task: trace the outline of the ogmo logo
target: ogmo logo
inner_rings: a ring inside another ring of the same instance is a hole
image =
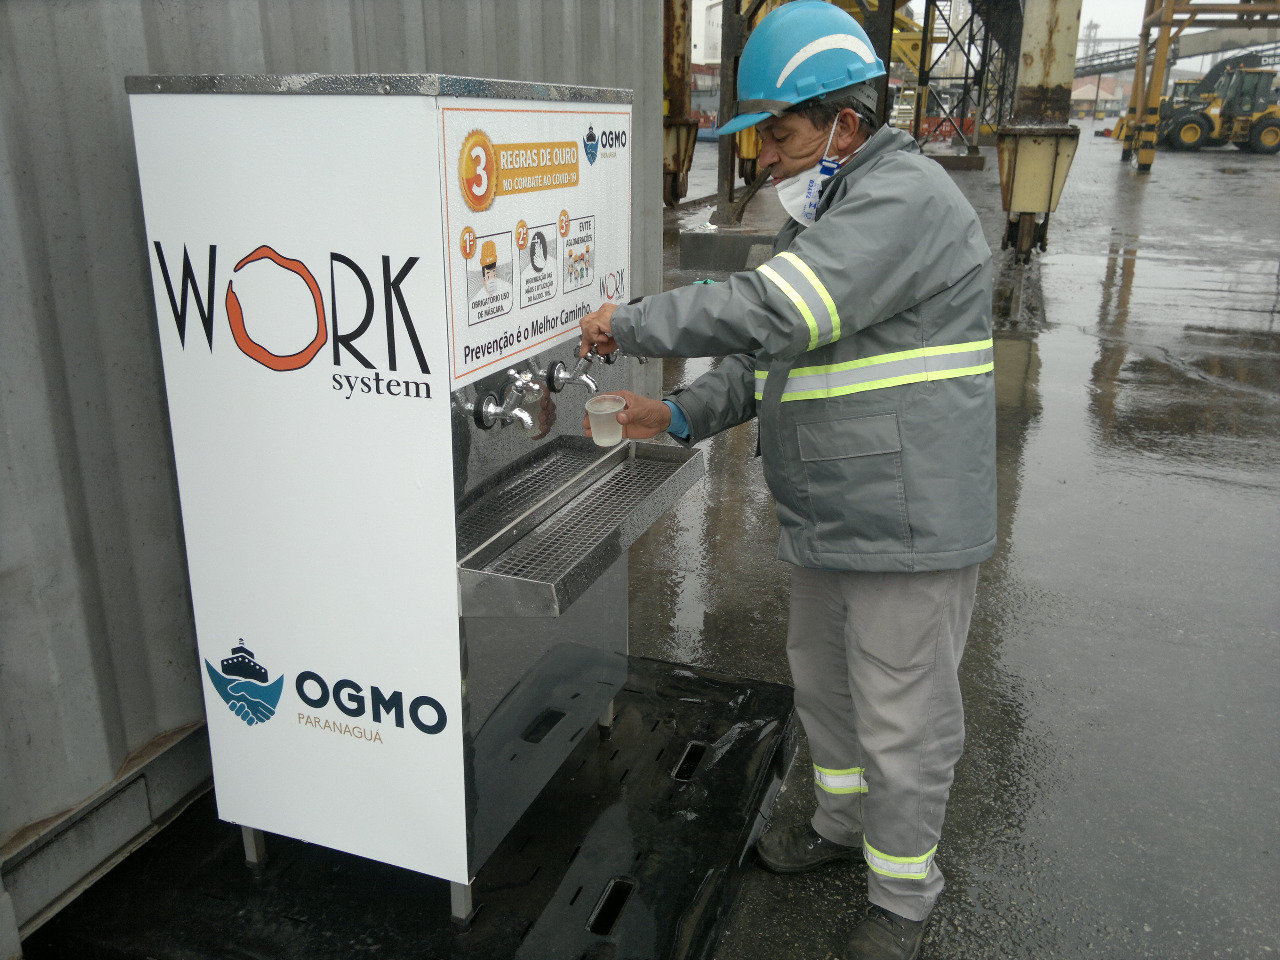
[[[283,676],[270,683],[267,669],[259,664],[242,639],[231,650],[230,656],[221,660],[221,670],[216,670],[208,660],[204,661],[208,675],[215,689],[231,711],[249,726],[265,722],[274,716],[282,693]]]
[[[428,695],[408,696],[400,690],[385,691],[376,684],[367,688],[352,679],[342,678],[331,684],[315,671],[305,670],[296,675],[294,686],[299,700],[314,711],[332,707],[351,720],[364,720],[380,726],[388,722],[403,730],[408,725],[427,735],[437,735],[447,727],[448,718],[444,706],[435,698]],[[267,669],[259,663],[241,639],[216,669],[208,660],[204,661],[210,681],[228,708],[248,726],[264,723],[276,715],[283,689],[283,675],[270,682]],[[380,744],[383,738],[379,730],[317,715],[299,712],[298,725],[340,734]]]
[[[367,694],[364,686],[351,679],[339,679],[331,684],[316,671],[307,670],[298,674],[295,680],[295,690],[300,700],[310,708],[320,710],[331,705],[348,718],[359,720],[369,714],[371,723],[378,724],[389,721],[403,730],[407,721],[422,734],[435,735],[443,731],[448,723],[445,708],[437,699],[427,695],[408,697],[400,690],[386,691],[375,685],[369,687]],[[321,717],[299,713],[299,724],[347,733],[360,739],[381,741],[381,736],[372,729],[354,728],[340,721],[336,724]]]
[[[598,139],[600,150],[610,150],[625,149],[627,145],[627,135],[626,131],[607,130],[601,132]]]
[[[619,150],[625,149],[627,145],[627,134],[625,130],[603,130],[597,134],[593,127],[589,126],[588,131],[583,140],[584,151],[589,163],[593,165],[598,158],[616,157]]]

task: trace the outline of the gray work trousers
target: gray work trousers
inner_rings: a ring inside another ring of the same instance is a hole
[[[915,921],[928,915],[945,883],[934,861],[955,765],[961,756],[964,737],[963,710],[957,674],[973,609],[978,569],[976,564],[962,569],[915,573],[844,572],[793,567],[787,650],[795,687],[795,705],[807,736],[814,766],[817,811],[812,822],[819,835],[838,843],[862,845],[868,864],[869,901]]]

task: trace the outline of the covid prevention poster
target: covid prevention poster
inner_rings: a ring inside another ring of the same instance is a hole
[[[151,274],[173,440],[219,814],[223,819],[456,881],[469,882],[454,517],[439,505],[454,502],[450,423],[451,351],[439,158],[444,150],[436,98],[417,96],[134,93],[131,104]],[[515,328],[537,286],[521,279],[529,244],[495,217],[471,221],[478,240],[466,267],[483,276],[453,317],[466,343],[485,342],[467,331]],[[565,247],[538,248],[540,267]]]
[[[580,318],[606,302],[625,303],[630,256],[631,104],[582,104],[441,97],[440,101],[441,181],[444,196],[451,382],[455,389],[560,342],[577,338]]]

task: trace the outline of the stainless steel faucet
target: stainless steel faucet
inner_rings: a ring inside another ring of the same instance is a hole
[[[571,372],[563,361],[558,361],[546,372],[545,379],[552,392],[560,392],[566,385],[575,384],[585,387],[589,393],[596,393],[598,389],[595,379],[586,372],[597,355],[596,348],[593,346],[587,356],[579,358]]]
[[[521,372],[513,368],[507,371],[508,379],[501,391],[501,401],[491,393],[475,403],[465,405],[466,410],[474,414],[477,424],[488,430],[499,423],[508,424],[516,420],[530,433],[535,432],[537,425],[531,414],[523,407],[541,398],[544,387],[528,372]]]

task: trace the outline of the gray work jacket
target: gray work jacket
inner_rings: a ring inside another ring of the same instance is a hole
[[[902,131],[883,127],[824,185],[814,225],[805,228],[792,220],[777,234],[772,259],[755,270],[736,273],[723,283],[692,286],[654,296],[612,314],[612,333],[621,349],[647,356],[724,356],[719,365],[673,399],[689,419],[692,443],[758,415],[761,456],[781,527],[779,558],[798,565],[830,570],[925,571],[966,567],[992,555],[996,532],[994,379],[991,317],[992,259],[974,210],[944,171]]]

